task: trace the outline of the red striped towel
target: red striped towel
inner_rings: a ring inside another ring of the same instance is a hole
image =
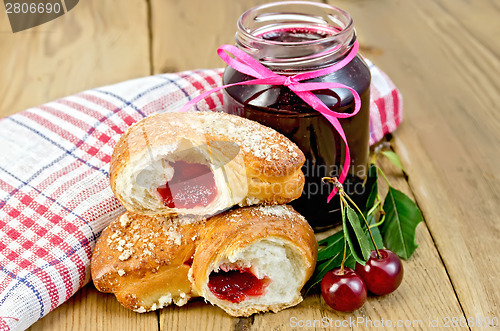
[[[109,188],[109,163],[113,148],[122,133],[132,124],[150,114],[162,111],[173,111],[202,90],[221,84],[221,69],[184,72],[147,77],[87,91],[67,97],[0,119],[0,330],[23,330],[64,302],[88,281],[90,260],[96,239],[109,222],[124,210]],[[372,75],[370,114],[370,144],[374,143],[398,126],[402,117],[401,95],[389,78],[376,67],[370,64]],[[222,110],[222,97],[219,92],[196,105],[199,110]]]

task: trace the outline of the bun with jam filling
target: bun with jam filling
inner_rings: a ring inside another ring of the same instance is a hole
[[[237,209],[220,214],[201,222],[181,222],[175,217],[149,216],[126,213],[111,223],[98,240],[91,263],[92,277],[97,290],[114,293],[121,304],[138,312],[152,311],[173,303],[183,306],[190,298],[200,296],[223,309],[232,316],[248,316],[254,313],[269,311],[276,312],[302,302],[300,291],[313,272],[317,255],[317,243],[311,228],[304,218],[289,205],[257,206]]]
[[[223,113],[207,112],[187,112],[185,113],[167,113],[152,115],[134,124],[122,136],[116,146],[111,160],[110,175],[111,188],[126,209],[135,213],[154,216],[175,214],[182,215],[210,216],[236,205],[245,206],[260,204],[282,204],[292,201],[301,195],[304,183],[304,176],[301,170],[305,157],[298,147],[283,135],[259,123],[236,116]]]
[[[215,216],[208,221],[204,228],[202,238],[198,243],[189,275],[192,281],[194,290],[211,303],[218,306],[233,316],[249,316],[254,313],[270,311],[276,312],[296,305],[302,301],[301,290],[314,271],[317,255],[317,243],[312,229],[305,219],[291,207],[286,205],[262,206],[242,208]]]

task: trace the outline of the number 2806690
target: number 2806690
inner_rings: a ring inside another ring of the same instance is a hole
[[[33,14],[37,13],[41,14],[45,13],[49,14],[53,13],[58,14],[63,10],[60,3],[54,3],[32,2],[6,2],[5,5],[7,14],[29,14],[29,13]]]

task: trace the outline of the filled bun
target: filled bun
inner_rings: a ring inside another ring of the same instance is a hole
[[[301,195],[304,184],[304,176],[301,170],[305,157],[298,147],[283,135],[272,129],[255,122],[236,116],[223,113],[207,112],[188,112],[184,113],[167,113],[152,115],[131,126],[118,142],[111,159],[110,176],[111,187],[116,196],[129,212],[147,215],[189,215],[210,216],[236,205],[245,206],[260,204],[282,204],[292,201]]]

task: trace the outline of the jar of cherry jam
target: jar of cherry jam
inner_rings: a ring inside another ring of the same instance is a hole
[[[306,218],[316,231],[339,223],[341,219],[338,195],[328,204],[327,198],[333,187],[322,182],[322,176],[339,177],[346,153],[344,142],[331,124],[318,112],[313,109],[286,86],[242,85],[227,88],[224,92],[225,111],[259,122],[280,132],[296,143],[307,157],[303,169],[306,180],[302,196],[290,204]],[[356,37],[351,16],[341,9],[320,3],[301,1],[287,1],[267,4],[250,9],[239,18],[237,25],[236,46],[277,74],[290,75],[317,70],[333,65],[344,58],[353,47]],[[369,128],[370,70],[358,54],[354,59],[342,68],[330,74],[301,82],[334,82],[346,85],[356,90],[361,98],[362,105],[358,114],[340,121],[346,135],[351,155],[349,175],[344,183],[344,189],[358,204],[363,205],[367,195],[362,182],[366,176],[369,151]],[[312,92],[333,111],[349,113],[354,112],[354,98],[348,89],[337,88]],[[227,66],[223,76],[223,84],[229,84],[254,79]]]

